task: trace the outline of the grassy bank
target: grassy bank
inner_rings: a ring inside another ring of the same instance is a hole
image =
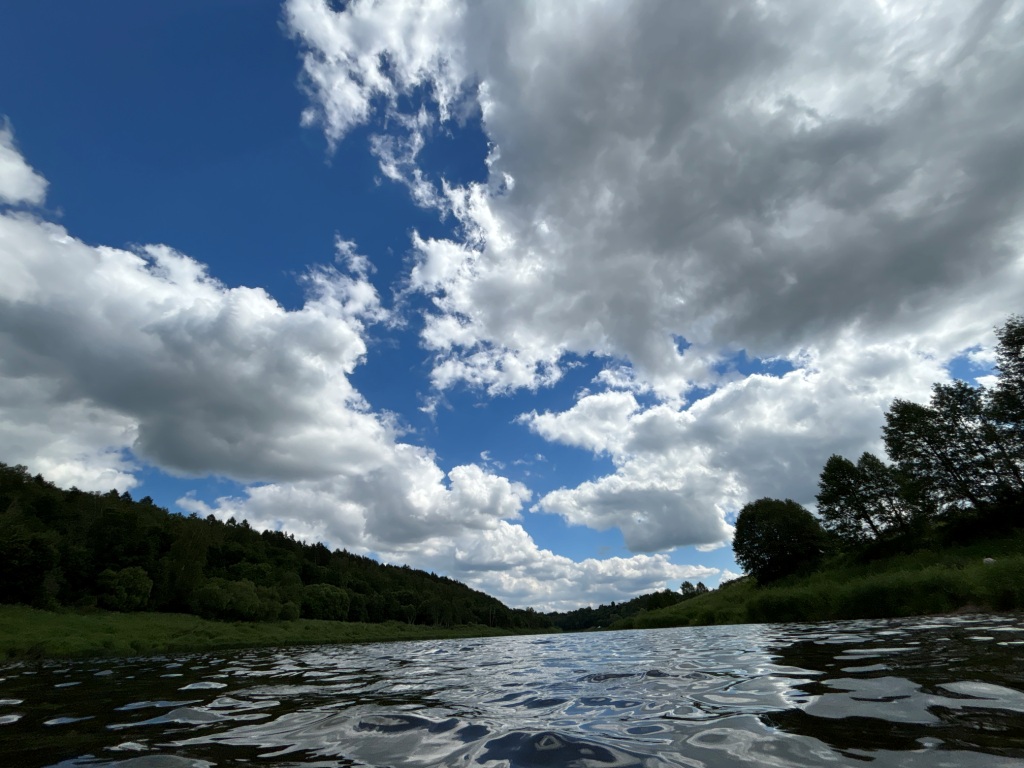
[[[252,623],[208,621],[191,615],[162,613],[50,612],[20,606],[0,605],[0,661],[24,658],[56,658],[151,655],[251,647],[264,647],[306,644],[352,643],[496,636],[511,635],[510,631],[478,625],[455,627],[449,629],[399,623],[368,624],[301,619],[293,621]]]
[[[952,612],[965,609],[992,610],[1024,610],[1024,535],[1018,533],[1011,537],[973,543],[968,546],[922,551],[861,564],[849,558],[836,558],[811,575],[788,578],[770,586],[759,587],[749,578],[728,583],[716,590],[662,610],[648,612],[616,625],[612,628],[641,628],[715,624],[809,621],[861,618],[884,618]],[[995,558],[995,564],[984,564],[985,557]]]

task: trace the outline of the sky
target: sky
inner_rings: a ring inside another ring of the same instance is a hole
[[[221,0],[65,2],[38,0],[0,10],[0,462],[22,464],[64,487],[147,495],[173,511],[236,519],[455,578],[515,606],[565,610],[701,580],[711,588],[739,573],[729,542],[741,506],[761,497],[791,498],[813,510],[818,475],[830,454],[882,453],[880,428],[893,397],[926,402],[933,382],[990,377],[995,328],[1024,303],[1024,0],[669,1]]]

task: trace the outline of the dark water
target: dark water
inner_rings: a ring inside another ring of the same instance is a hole
[[[125,768],[183,768],[187,766],[688,766],[886,766],[980,768],[1024,765],[1024,616],[974,616],[954,618],[703,628],[454,641],[283,649],[129,660],[0,666],[0,766],[121,766]]]

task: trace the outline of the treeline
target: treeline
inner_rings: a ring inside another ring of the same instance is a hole
[[[606,628],[624,620],[633,618],[643,613],[669,607],[708,592],[707,586],[700,582],[696,585],[686,580],[682,585],[679,593],[667,589],[639,596],[622,603],[603,604],[595,608],[585,607],[567,612],[553,612],[545,614],[545,618],[555,626],[564,631],[580,631],[590,629]]]
[[[183,612],[220,620],[267,621],[306,618],[377,623],[391,621],[440,626],[475,624],[514,629],[548,627],[550,623],[534,610],[512,610],[494,598],[447,577],[391,565],[319,544],[304,544],[285,532],[253,530],[247,523],[173,514],[155,505],[149,497],[136,501],[126,492],[92,493],[60,489],[39,475],[32,476],[25,467],[0,464],[0,601],[53,609],[63,606],[96,607],[117,611]]]
[[[1024,526],[1024,317],[1013,316],[997,331],[996,364],[998,375],[990,387],[970,385],[962,381],[934,385],[928,405],[896,399],[885,414],[883,437],[888,461],[866,452],[855,461],[835,454],[828,459],[819,478],[816,518],[793,500],[760,499],[745,506],[738,516],[733,546],[737,562],[760,583],[768,583],[796,572],[810,572],[829,554],[850,554],[863,561],[935,545],[941,546],[999,534]]]

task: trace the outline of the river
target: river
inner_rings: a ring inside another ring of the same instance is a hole
[[[205,768],[209,766],[542,766],[685,766],[689,768],[863,766],[990,768],[1024,765],[1024,616],[973,615],[795,625],[754,625],[343,646],[301,647],[137,659],[9,664],[0,668],[0,767],[115,766],[122,768]]]

